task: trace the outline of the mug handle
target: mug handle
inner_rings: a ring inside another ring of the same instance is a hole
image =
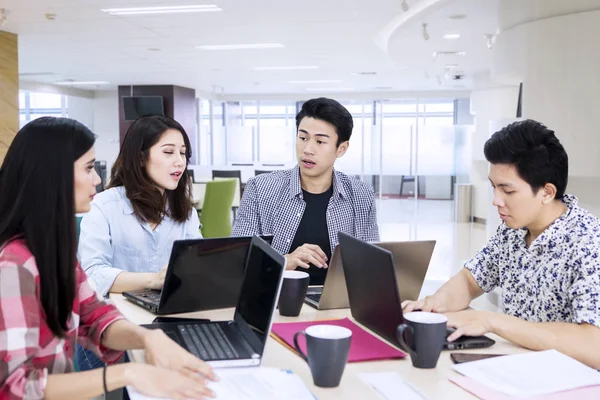
[[[413,337],[414,333],[413,327],[407,324],[403,323],[398,326],[397,331],[397,339],[399,342],[402,348],[411,353],[415,351],[404,339],[404,333],[409,330],[411,338]],[[414,343],[414,339],[410,341]]]
[[[300,331],[296,332],[293,339],[294,343],[294,346],[296,350],[303,359],[307,362],[308,362],[307,356],[302,352],[298,343],[298,337],[299,335],[303,335],[306,339],[306,335],[305,331]]]

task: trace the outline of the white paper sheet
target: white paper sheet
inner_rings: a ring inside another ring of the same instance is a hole
[[[514,396],[530,396],[554,393],[566,390],[596,385],[600,385],[600,372],[588,367],[574,359],[554,350],[535,352],[498,357],[456,365],[452,367],[458,372],[497,391]]]
[[[411,385],[402,379],[398,373],[394,372],[382,372],[380,373],[359,373],[358,375],[361,380],[375,391],[380,398],[384,400],[427,400],[428,398]]]
[[[308,389],[302,380],[297,376],[290,372],[278,369],[262,367],[252,367],[248,368],[222,369],[215,370],[221,381],[214,383],[210,382],[209,386],[216,394],[218,400],[251,400],[255,399],[274,400],[284,398],[291,400],[314,400],[315,398]],[[153,398],[141,394],[131,387],[127,388],[131,400],[169,400]]]

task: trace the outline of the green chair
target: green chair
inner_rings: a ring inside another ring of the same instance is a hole
[[[80,226],[82,218],[83,217],[77,216],[76,217],[76,234],[78,239],[80,235]]]
[[[200,216],[200,221],[202,225],[201,232],[204,238],[225,237],[230,236],[232,228],[231,217],[232,206],[236,189],[238,183],[238,179],[225,179],[207,182],[205,195]]]

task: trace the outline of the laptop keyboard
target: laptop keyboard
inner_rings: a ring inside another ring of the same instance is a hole
[[[309,293],[305,297],[311,300],[312,300],[318,304],[320,302],[321,294],[322,293]]]
[[[223,331],[220,325],[216,324],[211,324],[193,325],[188,324],[184,325],[178,325],[178,329],[187,347],[190,352],[203,360],[234,359],[238,359],[239,355]]]
[[[152,292],[145,293],[141,296],[143,297],[149,301],[155,303],[160,303],[161,293],[160,291],[150,291]]]

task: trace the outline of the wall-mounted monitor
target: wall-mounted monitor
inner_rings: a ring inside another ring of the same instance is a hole
[[[164,115],[164,111],[163,96],[130,96],[122,98],[123,102],[124,119],[127,121],[133,121],[142,116],[155,115]]]

